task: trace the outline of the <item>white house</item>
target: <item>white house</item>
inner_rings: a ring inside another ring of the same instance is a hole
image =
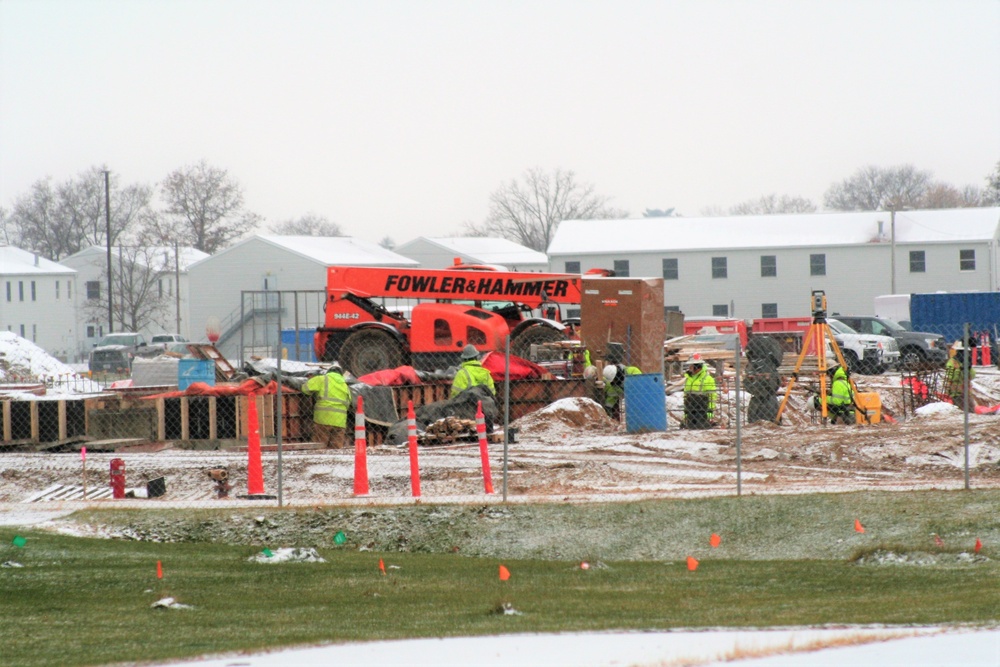
[[[420,262],[420,268],[436,269],[447,268],[453,265],[457,259],[464,264],[500,265],[514,271],[548,271],[548,258],[544,253],[533,250],[506,239],[485,237],[425,237],[421,236],[395,248],[397,253]]]
[[[34,253],[12,246],[0,245],[0,327],[35,343],[53,356],[68,362],[75,360],[76,348],[76,270],[44,258]]]
[[[208,257],[208,254],[191,247],[155,246],[139,248],[124,248],[112,246],[113,283],[117,284],[113,274],[124,263],[133,262],[148,273],[143,285],[150,293],[150,301],[154,303],[150,308],[150,324],[141,331],[148,339],[153,333],[175,332],[189,338],[199,332],[191,326],[189,312],[191,301],[188,273],[188,267],[195,262]],[[81,291],[78,302],[77,322],[80,353],[85,356],[93,346],[107,331],[107,270],[107,247],[94,245],[84,249],[62,260],[64,264],[76,270]]]
[[[999,289],[998,243],[1000,239],[1000,207],[888,212],[884,211],[691,218],[678,217],[617,220],[567,220],[560,224],[548,250],[551,271],[579,272],[592,268],[610,268],[620,275],[664,277],[666,310],[680,310],[689,317],[712,315],[743,318],[808,316],[811,290],[825,290],[830,312],[872,315],[874,297],[881,294],[950,291],[991,291]]]
[[[260,348],[260,354],[274,354],[279,328],[283,331],[297,331],[310,338],[301,345],[312,345],[310,331],[322,322],[328,267],[333,265],[417,267],[417,262],[370,242],[350,237],[333,237],[254,235],[189,266],[192,293],[191,318],[194,339],[205,340],[209,327],[216,330],[218,348],[231,359],[242,358],[247,348]]]

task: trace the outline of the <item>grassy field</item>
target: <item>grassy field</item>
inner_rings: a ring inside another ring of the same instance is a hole
[[[0,568],[0,638],[4,665],[86,665],[171,659],[220,652],[338,641],[527,632],[884,623],[889,624],[992,623],[1000,619],[1000,594],[995,583],[1000,572],[990,540],[978,559],[962,555],[949,534],[945,546],[935,546],[920,523],[915,532],[892,531],[892,543],[871,538],[846,557],[760,558],[779,533],[790,547],[811,539],[804,523],[816,507],[830,512],[831,497],[791,496],[762,500],[760,509],[782,526],[762,532],[728,533],[722,547],[710,549],[706,534],[695,552],[701,564],[690,572],[683,559],[594,559],[584,571],[579,560],[473,556],[446,549],[433,553],[360,550],[355,542],[315,544],[325,563],[253,563],[263,545],[191,541],[163,543],[85,538],[9,528],[0,529],[0,560],[24,565]],[[997,520],[983,497],[955,494],[912,496],[896,510],[903,525],[906,517],[930,511],[934,524],[963,526],[961,531],[996,530]],[[604,524],[610,539],[629,530],[625,516],[671,515],[701,536],[700,511],[718,512],[720,499],[701,501],[665,501],[591,507],[590,512],[615,514],[618,523]],[[152,609],[151,604],[168,595],[192,609]],[[660,534],[660,540],[687,540],[680,531]],[[498,580],[500,563],[512,572],[508,582]],[[888,500],[874,501],[888,522]],[[886,564],[885,554],[893,556],[910,564]],[[205,515],[196,512],[185,519],[200,524]],[[11,544],[15,534],[25,538],[22,548]],[[534,534],[521,533],[523,542],[538,539]],[[505,604],[520,614],[502,614]],[[163,579],[157,578],[157,562],[162,563]],[[572,508],[573,513],[588,512],[588,506]],[[471,526],[452,526],[468,534]],[[174,515],[172,526],[186,521]]]

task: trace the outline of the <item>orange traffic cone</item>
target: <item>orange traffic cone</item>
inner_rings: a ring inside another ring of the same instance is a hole
[[[248,451],[248,493],[251,495],[264,494],[264,485],[262,468],[260,435],[255,394],[248,395],[247,414]]]
[[[494,493],[492,482],[490,463],[489,459],[487,438],[485,428],[484,414],[482,410],[482,401],[477,402],[476,427],[479,441],[485,493],[490,494]]]
[[[367,465],[366,438],[366,430],[363,403],[363,397],[359,396],[355,416],[355,455],[354,488],[354,495],[367,495],[369,491],[369,481]]]

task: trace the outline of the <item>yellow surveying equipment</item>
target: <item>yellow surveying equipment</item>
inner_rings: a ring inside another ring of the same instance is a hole
[[[828,363],[826,345],[828,341],[839,364],[847,371],[848,367],[827,321],[827,305],[825,291],[815,290],[811,292],[812,320],[802,342],[802,347],[775,419],[779,423],[795,382],[798,378],[805,358],[810,350],[814,350],[817,361],[817,368],[819,376],[820,400],[821,415],[824,420],[828,417],[827,402]]]

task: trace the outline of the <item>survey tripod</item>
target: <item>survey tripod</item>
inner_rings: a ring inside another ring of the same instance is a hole
[[[811,295],[812,311],[812,321],[802,341],[802,346],[775,419],[776,423],[780,423],[781,418],[806,357],[810,350],[814,350],[817,362],[821,416],[825,420],[828,416],[827,402],[828,392],[828,369],[835,365],[828,363],[826,342],[828,341],[838,363],[847,371],[848,367],[826,319],[827,307],[825,292],[821,290],[814,290]],[[853,395],[854,391],[853,381],[850,381]]]

